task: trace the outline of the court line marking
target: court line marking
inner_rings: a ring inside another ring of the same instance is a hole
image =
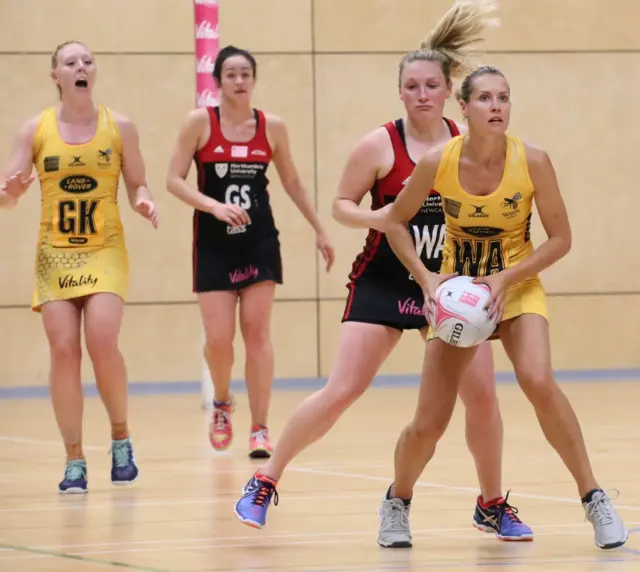
[[[99,508],[106,508],[110,509],[117,508],[162,507],[186,505],[234,504],[237,499],[220,497],[209,499],[198,498],[186,499],[176,499],[172,501],[159,501],[147,500],[139,502],[135,501],[118,501],[98,503],[93,504],[89,502],[86,495],[62,495],[60,504],[38,505],[27,507],[1,508],[0,513],[21,513],[68,510],[89,510]],[[367,498],[376,499],[381,496],[376,493],[347,493],[337,495],[318,494],[314,496],[298,496],[288,497],[288,500],[305,501],[316,501],[321,498],[326,499],[339,500],[359,498],[365,499]],[[75,500],[80,501],[75,504]]]
[[[272,538],[257,535],[246,542],[227,542],[215,538],[213,543],[207,544],[170,546],[162,545],[150,547],[130,547],[124,546],[110,549],[100,550],[60,552],[39,549],[35,548],[30,550],[36,552],[42,552],[44,556],[63,554],[73,557],[82,557],[115,554],[136,554],[158,552],[203,551],[208,550],[238,548],[238,549],[251,548],[258,546],[276,548],[291,546],[305,546],[351,544],[357,542],[369,546],[372,540],[353,540],[354,533],[348,534],[338,534],[336,538],[330,539],[285,540],[284,542],[273,542]],[[473,531],[466,534],[437,534],[429,535],[429,539],[434,540],[438,539],[473,540],[480,542],[500,542],[492,535],[483,534],[477,531]],[[583,531],[549,531],[536,534],[538,536],[584,536]],[[19,560],[25,559],[25,555],[0,557],[0,561]],[[10,547],[10,545],[0,544],[0,547]],[[373,531],[369,531],[365,533],[370,536]],[[470,526],[464,530],[469,531],[472,527]],[[373,547],[378,548],[374,540]],[[352,538],[344,538],[348,535]],[[372,533],[375,539],[375,532]]]
[[[64,447],[62,441],[51,441],[12,436],[0,435],[0,441],[9,442],[19,444],[27,444],[49,446],[54,446],[57,448],[63,449]],[[109,449],[109,445],[100,446],[92,445],[83,445],[83,450],[96,450],[103,451]]]
[[[392,484],[393,478],[357,473],[349,473],[319,469],[293,467],[289,467],[289,471],[300,472],[319,475],[359,479],[382,482]],[[573,499],[519,492],[511,488],[515,496],[539,500],[543,500],[581,505],[580,499]],[[469,487],[449,485],[418,481],[415,486],[427,488],[436,488],[464,492],[472,492],[477,494],[478,487]],[[615,504],[615,508],[640,512],[640,506],[621,505]]]
[[[21,512],[32,512],[48,510],[85,510],[89,508],[112,508],[116,506],[123,508],[137,506],[169,506],[193,504],[215,504],[233,501],[219,498],[213,499],[178,499],[174,501],[164,502],[145,501],[121,502],[116,501],[98,504],[90,504],[83,502],[82,504],[60,503],[45,505],[37,505],[30,507],[0,508],[0,513]],[[351,473],[304,467],[291,467],[287,470],[318,475],[367,480],[381,482],[391,483],[392,478],[367,474]],[[458,486],[418,481],[415,486],[423,488],[432,488],[457,492],[470,492],[477,494],[477,487]],[[515,495],[525,498],[575,504],[581,504],[579,499],[571,499],[564,497],[558,497],[513,491]],[[344,498],[377,498],[381,494],[361,494],[345,493],[345,495],[335,495],[323,498],[339,499]],[[615,504],[616,508],[640,512],[640,506],[621,505]],[[314,500],[318,497],[299,496],[297,497],[287,497],[291,500]]]
[[[174,572],[171,570],[162,568],[142,566],[119,561],[108,561],[95,558],[88,558],[84,556],[38,549],[17,545],[12,545],[0,543],[0,548],[8,549],[28,554],[32,557],[52,557],[61,559],[74,560],[87,563],[97,564],[142,572]],[[2,558],[1,560],[9,560]]]
[[[95,551],[76,554],[68,554],[51,552],[19,546],[0,544],[0,548],[28,553],[30,553],[32,558],[37,557],[49,557],[68,558],[82,560],[91,561],[97,564],[117,566],[137,570],[153,572],[170,572],[157,568],[141,567],[136,565],[132,565],[122,562],[110,562],[98,559],[98,560],[82,558],[86,555],[110,553],[114,551]],[[348,473],[303,467],[290,467],[289,470],[314,474],[347,478],[355,478],[367,480],[390,482],[388,478],[356,473]],[[454,491],[465,492],[477,492],[477,487],[465,487],[423,482],[419,481],[416,485],[420,487],[436,488]],[[523,497],[575,504],[580,504],[579,500],[524,493],[517,493]],[[27,442],[35,444],[55,445],[60,446],[59,442],[37,440],[18,438],[10,438],[16,442]],[[336,543],[333,541],[319,541],[308,541],[288,543],[281,543],[280,546],[305,544]],[[625,547],[622,547],[623,551],[628,554],[636,556],[640,555],[640,551]],[[640,507],[633,506],[617,505],[617,508],[640,511]],[[189,549],[196,549],[200,550],[210,548],[219,548],[218,544],[209,546],[191,547]],[[139,549],[127,550],[127,552],[153,551],[157,551],[157,548]],[[248,547],[252,544],[244,544],[231,545],[227,544],[221,547]],[[487,566],[492,564],[486,563],[471,563],[467,565],[474,566]],[[458,534],[453,536],[436,536],[436,538],[461,538]],[[438,565],[441,567],[460,567],[464,564],[455,564],[453,565]],[[131,503],[131,505],[145,506],[148,503]],[[518,563],[508,563],[494,564],[497,565],[518,565]],[[475,534],[473,536],[469,535],[462,536],[462,538],[477,538]],[[391,568],[385,567],[374,566],[373,569],[390,569]],[[78,508],[90,508],[96,505],[84,505]],[[628,560],[607,560],[611,562],[625,562]],[[213,502],[224,502],[224,499],[212,499]],[[378,495],[363,495],[362,498],[367,497],[380,496]],[[290,497],[290,500],[303,500],[295,497]],[[330,571],[333,572],[339,570],[348,570],[350,569],[334,569]],[[104,447],[93,446],[97,449],[104,450]],[[15,558],[0,558],[0,560],[16,559]],[[57,505],[51,508],[59,509],[61,505]],[[541,535],[554,534],[552,533],[537,533]],[[603,562],[602,559],[588,562]],[[354,498],[354,495],[344,495],[350,498]],[[558,563],[558,561],[548,561],[548,563]],[[432,568],[434,564],[428,564],[427,567]],[[360,570],[364,568],[353,568],[351,570]],[[573,564],[571,560],[565,564]],[[566,534],[580,534],[578,533],[563,533]],[[114,503],[109,503],[110,508]],[[185,501],[179,501],[180,505]],[[366,569],[372,569],[369,565]],[[42,510],[40,508],[32,510]],[[127,506],[121,504],[118,506]],[[454,529],[445,529],[453,531]],[[40,552],[39,556],[36,552]],[[415,562],[411,565],[415,566]]]
[[[56,551],[73,549],[153,545],[163,545],[191,543],[238,541],[262,539],[272,541],[272,540],[339,536],[366,536],[372,534],[371,530],[362,530],[360,531],[288,533],[264,534],[245,536],[212,537],[192,538],[176,538],[156,540],[92,543],[65,545],[44,545],[33,547],[39,550],[52,550]],[[462,536],[452,534],[451,538],[469,537],[474,538],[492,539],[490,535],[483,536],[471,531],[471,526],[467,527],[420,529],[411,531],[414,536],[432,536],[439,537],[440,533],[448,533],[461,532],[470,534]],[[569,529],[586,527],[584,523],[556,523],[552,524],[541,524],[535,525],[536,530],[543,529]],[[580,532],[558,532],[550,531],[548,532],[536,533],[544,536],[554,534],[564,534],[571,535],[580,534]],[[639,525],[640,521],[627,523],[629,525]],[[0,553],[11,550],[0,548]]]
[[[4,507],[0,509],[0,514],[6,513],[59,512],[68,510],[72,511],[100,509],[127,508],[144,508],[198,505],[234,504],[237,498],[221,496],[207,499],[197,497],[191,498],[181,498],[167,499],[163,497],[155,497],[163,500],[156,500],[152,497],[145,497],[145,500],[118,500],[117,497],[107,502],[90,502],[88,495],[70,495],[64,496],[56,495],[59,501],[46,504],[36,504],[29,506]],[[315,501],[321,498],[325,500],[376,499],[381,499],[381,494],[377,492],[363,492],[347,491],[341,494],[331,493],[320,491],[313,495],[286,496],[288,501]],[[430,490],[425,487],[416,494],[422,497],[427,497],[446,494],[452,495],[461,492],[452,487],[438,490]],[[99,492],[104,493],[110,492],[106,488]]]

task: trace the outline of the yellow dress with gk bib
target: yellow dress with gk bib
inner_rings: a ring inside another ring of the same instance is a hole
[[[519,138],[507,135],[507,149],[504,173],[501,182],[495,191],[485,196],[478,196],[465,192],[459,181],[459,162],[465,134],[448,141],[442,155],[434,186],[442,198],[446,221],[446,233],[441,270],[443,274],[453,272],[473,277],[490,275],[512,267],[531,255],[534,247],[530,239],[530,229],[533,199],[535,190],[529,175],[525,147]],[[538,314],[547,317],[546,295],[541,280],[537,276],[514,285],[507,289],[502,322],[526,313]]]
[[[122,143],[119,128],[110,110],[100,105],[96,132],[92,140],[83,144],[66,144],[59,134],[55,107],[44,110],[34,137],[33,156],[42,191],[41,216],[36,259],[36,280],[31,309],[39,313],[43,304],[49,301],[74,299],[102,292],[114,293],[124,299],[127,291],[129,266],[124,234],[117,201],[121,164]]]

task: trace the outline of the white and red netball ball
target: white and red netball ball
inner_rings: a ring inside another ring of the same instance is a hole
[[[459,347],[473,347],[487,340],[494,332],[496,325],[495,320],[489,318],[489,314],[485,308],[490,297],[490,288],[483,284],[476,284],[472,282],[473,278],[466,276],[457,276],[440,284],[436,291],[435,302],[435,309],[431,316],[431,323],[435,336],[447,343]]]

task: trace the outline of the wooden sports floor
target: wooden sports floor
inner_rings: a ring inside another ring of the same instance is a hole
[[[471,521],[477,489],[474,468],[464,442],[463,411],[460,405],[434,460],[422,476],[412,509],[413,549],[382,549],[376,544],[378,503],[392,476],[392,454],[397,435],[413,411],[416,389],[372,389],[350,410],[327,437],[305,452],[292,466],[279,486],[280,504],[270,508],[268,527],[259,531],[239,524],[233,513],[233,504],[258,462],[247,459],[247,395],[238,394],[235,418],[236,438],[230,453],[213,454],[206,436],[207,417],[196,395],[152,395],[131,397],[131,422],[141,476],[129,489],[111,486],[108,423],[97,398],[87,398],[85,410],[85,439],[89,470],[89,494],[80,496],[58,496],[57,485],[63,471],[63,452],[47,399],[0,400],[0,572],[111,572],[125,570],[154,572],[239,571],[390,572],[414,570],[499,571],[623,572],[640,569],[640,516],[640,383],[632,382],[573,382],[562,384],[579,414],[598,478],[604,488],[620,490],[616,503],[631,532],[627,546],[607,552],[597,548],[570,476],[544,439],[531,409],[515,384],[505,383],[498,386],[505,427],[504,486],[512,490],[510,500],[537,535],[532,543],[505,543],[472,528]],[[307,391],[279,391],[274,394],[271,424],[276,439],[287,416]]]

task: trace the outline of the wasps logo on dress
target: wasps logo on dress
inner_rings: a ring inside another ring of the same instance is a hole
[[[507,209],[507,212],[503,212],[502,215],[506,219],[514,217],[518,215],[520,211],[518,202],[522,200],[522,196],[519,192],[514,194],[511,198],[505,198],[502,203],[503,208]]]
[[[515,193],[512,198],[505,198],[502,204],[503,208],[510,208],[513,210],[517,210],[518,208],[518,201],[522,200],[522,195],[519,193]]]
[[[102,169],[107,169],[111,167],[111,162],[112,150],[111,148],[107,148],[103,150],[98,148],[97,156],[98,154],[97,163],[98,167]]]

